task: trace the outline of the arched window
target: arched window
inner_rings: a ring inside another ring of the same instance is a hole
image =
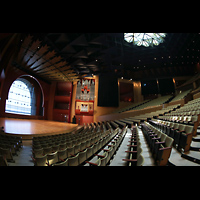
[[[35,95],[34,88],[30,82],[25,79],[21,78],[18,78],[18,79],[14,81],[10,88],[8,96],[8,98],[6,101],[6,105],[5,112],[7,113],[11,113],[27,115],[35,115],[36,110],[35,99]]]

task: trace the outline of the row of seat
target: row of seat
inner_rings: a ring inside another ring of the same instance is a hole
[[[74,139],[77,139],[81,132],[84,132],[84,126],[79,127],[76,131],[75,131],[67,133],[65,133],[54,135],[40,136],[36,136],[32,138],[32,144],[36,144],[45,142],[50,140],[55,141],[66,140],[66,141]]]
[[[91,126],[85,126],[85,128],[79,133],[74,136],[76,138],[72,138],[67,140],[64,138],[60,138],[60,140],[57,139],[59,138],[52,139],[48,139],[40,141],[34,142],[33,142],[32,146],[33,152],[33,156],[36,157],[47,154],[53,152],[65,149],[67,148],[70,153],[71,153],[70,149],[75,149],[74,153],[76,154],[78,150],[82,150],[98,141],[102,137],[104,137],[105,131],[101,130],[103,131],[100,130],[100,125],[98,125],[94,128],[95,124],[91,124]],[[103,128],[106,125],[102,125]]]
[[[199,116],[197,115],[191,116],[193,115],[188,115],[182,116],[184,115],[181,115],[177,116],[159,116],[159,118],[157,119],[161,120],[171,122],[179,123],[187,125],[190,125],[194,127],[193,136],[196,136],[197,132],[197,129],[199,125],[200,119],[200,114]]]
[[[184,152],[185,152],[189,151],[191,142],[192,142],[192,139],[194,131],[194,126],[186,125],[183,124],[166,121],[159,120],[157,119],[152,119],[154,120],[149,120],[149,123],[154,126],[158,128],[161,131],[170,137],[174,139],[174,146],[180,151],[184,150]]]
[[[160,116],[157,118],[163,120],[167,121],[181,123],[190,125],[194,125],[194,124],[198,123],[198,115],[192,115],[194,116],[190,115],[175,115],[171,116]]]
[[[63,165],[76,166],[81,164],[90,157],[109,141],[114,135],[116,135],[119,130],[119,129],[114,130],[116,131],[111,131],[111,129],[108,130],[103,132],[97,132],[98,136],[95,137],[77,145],[74,145],[71,147],[59,150],[55,152],[45,152],[41,150],[38,151],[40,151],[40,155],[35,156],[35,151],[32,157],[33,160],[36,166],[41,165],[39,166],[50,165],[54,164]],[[68,162],[65,160],[68,159]]]
[[[88,161],[85,162],[87,163],[83,166],[105,166],[110,164],[110,160],[113,158],[114,154],[116,154],[119,147],[122,142],[124,137],[126,134],[127,130],[127,126],[124,126],[122,130],[118,132],[118,134],[113,137],[109,144],[105,147],[100,150],[98,154],[95,154],[95,157]]]
[[[66,146],[69,147],[80,143],[92,137],[95,137],[97,132],[105,130],[105,128],[103,128],[107,125],[102,123],[98,122],[100,123],[93,123],[83,126],[76,131],[74,132],[63,134],[55,135],[51,136],[33,137],[33,141],[32,145],[37,148],[36,146],[38,145],[43,146],[46,144],[44,143],[51,143],[52,145],[56,145],[62,143],[66,143]]]
[[[50,140],[43,142],[37,143],[39,144],[34,144],[32,145],[33,151],[37,149],[46,149],[51,148],[53,152],[54,151],[60,150],[66,148],[72,148],[74,146],[78,146],[76,145],[82,144],[87,146],[91,143],[93,143],[101,137],[101,133],[100,135],[99,132],[94,133],[88,132],[84,137],[80,136],[80,138],[75,139],[67,141],[66,140],[62,140],[56,141]],[[86,143],[88,144],[85,144]]]
[[[170,156],[174,139],[163,133],[159,130],[151,125],[147,122],[143,122],[141,125],[142,130],[149,146],[156,164],[159,166],[166,166],[168,162],[168,160]]]
[[[192,90],[193,89],[189,89],[184,91],[180,91],[180,93],[179,93],[173,98],[171,102],[176,101],[182,99],[184,99]]]
[[[180,107],[180,108],[173,111],[169,114],[166,115],[184,115],[182,114],[187,115],[193,115],[197,114],[196,115],[200,114],[200,108],[199,110],[200,103],[199,99],[194,99],[196,100],[192,100]],[[188,112],[193,112],[191,113],[186,113]]]
[[[17,153],[22,147],[23,146],[22,141],[22,137],[10,135],[5,134],[3,130],[1,130],[0,135],[0,151],[1,161],[2,165],[6,165],[7,167],[7,162],[15,162],[13,155],[17,155]]]
[[[142,155],[143,149],[142,151],[139,135],[135,126],[132,126],[131,131],[132,132],[129,143],[131,144],[127,145],[128,146],[128,150],[126,151],[124,151],[128,154],[128,158],[122,159],[123,161],[127,162],[127,165],[130,166],[142,166],[144,162],[144,157]]]
[[[159,110],[154,112],[143,114],[136,116],[122,119],[118,120],[117,121],[120,121],[125,123],[128,124],[129,128],[133,126],[131,125],[136,125],[134,124],[140,125],[141,122],[145,121],[154,117],[155,116],[162,115],[176,109],[180,107],[180,104],[176,104],[176,105],[169,106],[166,108],[161,109],[163,110]],[[115,121],[116,123],[116,119]]]

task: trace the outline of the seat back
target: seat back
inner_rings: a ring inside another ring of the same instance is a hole
[[[74,146],[74,154],[77,154],[78,153],[80,149],[81,143],[77,144]]]
[[[106,152],[103,153],[104,158],[101,158],[101,166],[106,166],[106,165],[108,161],[108,153]]]
[[[140,153],[140,155],[137,160],[137,166],[142,166],[144,163],[144,158]]]
[[[58,158],[58,153],[56,150],[56,152],[49,154],[47,154],[47,158],[49,165],[51,165],[59,161]]]
[[[79,164],[83,163],[87,158],[87,149],[85,149],[85,150],[79,153]]]
[[[165,140],[167,136],[166,134],[162,133],[161,134],[160,138],[161,136],[161,140],[162,142],[165,141]]]
[[[171,122],[170,124],[170,128],[173,128],[175,125],[175,123]]]
[[[59,150],[58,153],[58,158],[61,159],[65,160],[68,156],[67,152],[67,148],[66,148],[62,150]]]
[[[39,157],[43,155],[43,148],[39,148],[41,149],[34,149],[33,154],[34,157]]]
[[[168,136],[167,136],[165,140],[165,146],[168,147],[172,147],[172,146],[174,139]]]
[[[185,125],[181,124],[180,124],[178,128],[180,132],[181,131],[184,131],[185,129]]]
[[[93,145],[87,148],[87,159],[93,155],[93,149],[94,145]]]
[[[41,157],[36,157],[35,160],[35,165],[38,166],[47,166],[46,162],[47,164],[47,154]]]
[[[173,128],[176,129],[178,129],[180,125],[179,123],[175,123]]]
[[[193,133],[194,127],[189,125],[185,125],[185,133]]]
[[[162,132],[160,131],[155,131],[157,132],[157,136],[160,137],[161,137]]]
[[[143,151],[141,147],[137,147],[137,160],[139,158],[140,154],[142,154]]]
[[[52,152],[52,146],[47,146],[49,147],[43,147],[43,152],[44,154],[48,154]]]
[[[69,166],[78,166],[79,164],[79,153],[77,153],[76,156],[72,157],[69,157],[68,160]]]
[[[72,147],[68,147],[67,150],[68,157],[70,157],[72,153],[74,156],[74,144]]]
[[[101,159],[99,159],[94,163],[98,165],[96,166],[101,166]]]
[[[188,120],[194,122],[198,120],[198,116],[196,115],[192,116],[190,116],[191,118],[191,120]]]
[[[65,160],[65,161],[58,163],[53,164],[52,166],[68,166],[68,159]]]

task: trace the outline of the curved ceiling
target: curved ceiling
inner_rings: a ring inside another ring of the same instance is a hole
[[[142,79],[181,76],[190,75],[194,75],[196,71],[195,65],[200,61],[200,33],[167,33],[167,35],[164,42],[157,46],[150,47],[136,46],[125,41],[124,40],[124,33],[27,33],[23,33],[18,46],[19,51],[13,61],[16,67],[20,68],[47,80],[68,80],[72,81],[84,76],[103,73],[116,73],[119,77],[123,77],[127,79]]]

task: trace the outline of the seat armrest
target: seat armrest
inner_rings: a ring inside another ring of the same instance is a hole
[[[105,156],[97,154],[94,155],[97,156],[101,158],[104,158]]]
[[[108,149],[101,149],[104,151],[111,151]]]
[[[137,153],[137,151],[126,151],[124,152],[131,153]]]
[[[45,163],[48,164],[46,165],[50,166],[49,161]]]
[[[124,161],[133,162],[137,162],[137,159],[121,159]]]
[[[171,147],[166,147],[162,148],[159,148],[159,150],[165,150],[173,148]]]
[[[31,157],[34,162],[36,162],[36,160],[32,155]]]
[[[158,138],[152,138],[152,140],[158,140],[162,138],[160,137]]]
[[[166,142],[164,141],[162,142],[157,142],[154,144],[164,144]]]
[[[98,166],[98,164],[87,161],[84,162],[87,163],[91,165]]]
[[[154,137],[158,135],[156,134],[152,135],[150,135],[150,137]]]

